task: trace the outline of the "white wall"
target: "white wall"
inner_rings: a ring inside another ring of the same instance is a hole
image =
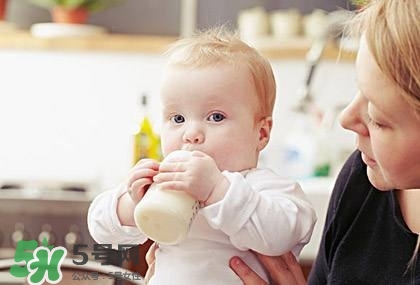
[[[141,92],[147,92],[151,98],[149,113],[156,124],[159,120],[158,88],[163,61],[162,57],[139,54],[115,53],[44,52],[17,50],[0,50],[0,179],[56,179],[97,181],[101,189],[113,186],[124,178],[130,166],[131,135],[138,116],[136,104]],[[280,171],[284,170],[278,157],[283,143],[290,133],[296,117],[290,110],[290,105],[296,101],[296,90],[304,80],[306,69],[305,62],[297,60],[284,60],[272,62],[278,83],[278,98],[275,110],[275,126],[273,131],[272,140],[262,156],[261,163],[275,168]],[[348,102],[356,91],[353,63],[339,63],[328,61],[320,64],[314,79],[314,95],[323,108]],[[335,125],[330,142],[337,142],[346,151],[351,148],[352,138]]]

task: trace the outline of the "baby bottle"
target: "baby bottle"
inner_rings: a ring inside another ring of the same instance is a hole
[[[187,234],[193,220],[199,209],[199,202],[185,192],[173,190],[161,190],[154,182],[139,203],[135,206],[134,219],[137,226],[144,234],[154,241],[164,244],[176,244],[183,240]],[[191,157],[191,152],[184,150],[178,150],[169,154],[163,161],[169,161],[172,159],[183,157]]]

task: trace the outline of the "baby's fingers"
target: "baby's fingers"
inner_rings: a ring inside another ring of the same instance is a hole
[[[187,163],[183,161],[178,161],[174,162],[173,161],[169,162],[162,162],[159,167],[159,172],[163,173],[164,172],[183,172],[187,170]]]
[[[149,186],[153,183],[152,178],[142,178],[135,181],[130,185],[132,186],[128,188],[128,192],[135,203],[137,203],[141,200]]]
[[[133,167],[133,169],[140,168],[150,168],[155,169],[157,170],[159,166],[159,162],[153,159],[146,158],[139,160]]]
[[[131,172],[128,178],[127,186],[129,189],[134,187],[133,184],[139,180],[147,178],[151,180],[152,180],[153,177],[159,173],[157,170],[146,168],[142,168],[140,169],[136,169],[136,170]]]

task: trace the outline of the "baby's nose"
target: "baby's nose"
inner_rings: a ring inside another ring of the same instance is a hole
[[[186,131],[184,132],[183,139],[186,142],[192,144],[200,144],[204,142],[204,137],[205,139],[204,133],[198,126],[194,125],[187,127]]]

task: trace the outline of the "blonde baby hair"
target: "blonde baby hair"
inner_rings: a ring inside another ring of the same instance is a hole
[[[261,110],[259,119],[272,116],[275,101],[276,91],[276,85],[274,75],[270,64],[267,59],[260,55],[258,51],[239,39],[238,33],[232,32],[223,26],[213,28],[199,32],[191,37],[183,38],[172,44],[166,53],[169,58],[168,65],[196,68],[211,66],[223,63],[235,65],[246,65],[251,73],[255,86],[260,106],[259,110]]]

